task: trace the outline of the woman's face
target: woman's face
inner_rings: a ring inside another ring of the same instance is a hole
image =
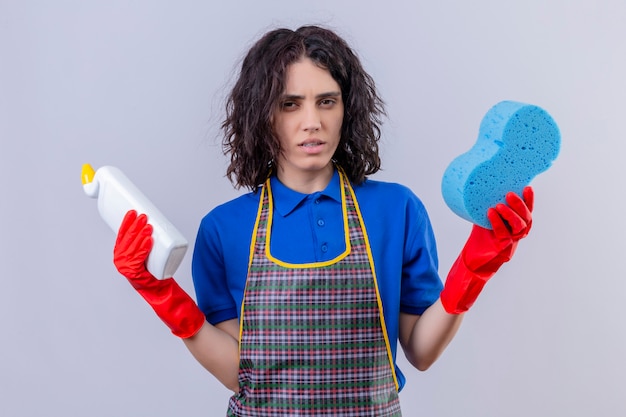
[[[333,169],[331,161],[340,140],[344,109],[340,87],[327,70],[315,65],[309,58],[305,58],[292,64],[287,68],[285,88],[273,118],[273,126],[281,147],[281,154],[277,162],[277,174],[282,183],[287,185],[313,181],[320,177],[330,179]]]

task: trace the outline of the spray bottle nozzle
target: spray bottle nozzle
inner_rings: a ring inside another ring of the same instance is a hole
[[[81,176],[82,180],[82,184],[84,185],[92,182],[95,175],[95,171],[91,165],[89,164],[84,164],[82,168]]]
[[[81,176],[83,187],[84,192],[90,197],[95,198],[98,196],[99,188],[98,181],[94,181],[96,173],[92,166],[89,164],[84,164],[82,168]]]

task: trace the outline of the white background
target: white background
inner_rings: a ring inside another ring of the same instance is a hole
[[[626,142],[623,127],[626,110],[626,4],[623,0],[429,1],[195,1],[0,1],[0,416],[224,416],[229,394],[185,349],[114,269],[111,258],[114,236],[98,216],[95,201],[84,196],[79,176],[82,164],[119,166],[193,243],[200,219],[210,208],[238,194],[224,177],[227,158],[221,155],[219,129],[223,114],[223,100],[244,52],[265,30],[317,22],[335,29],[356,49],[389,106],[382,147],[384,170],[373,178],[408,184],[426,203],[437,235],[443,276],[463,244],[471,226],[444,206],[439,181],[450,160],[473,145],[482,116],[501,99],[537,104],[547,110],[562,129],[562,151],[552,168],[535,179],[536,203],[534,229],[514,258],[488,285],[450,347],[432,368],[423,374],[410,368],[399,354],[408,382],[400,396],[406,416],[625,416],[626,326],[622,317],[626,290],[624,263],[624,190]],[[192,294],[189,251],[176,278]]]

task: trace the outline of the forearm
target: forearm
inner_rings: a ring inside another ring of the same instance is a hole
[[[237,340],[230,333],[226,327],[219,328],[210,324],[206,321],[199,332],[192,337],[183,339],[186,346],[198,362],[221,382],[225,386],[234,392],[238,392],[239,349]]]
[[[464,314],[448,314],[443,307],[440,300],[438,300],[420,316],[401,313],[400,318],[400,342],[406,356],[410,363],[418,369],[423,371],[429,368],[440,356],[456,334],[461,324]]]

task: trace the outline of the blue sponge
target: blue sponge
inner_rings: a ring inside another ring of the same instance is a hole
[[[503,101],[492,107],[482,120],[477,141],[470,150],[454,159],[445,171],[442,181],[442,193],[445,201],[451,210],[461,217],[482,227],[492,228],[486,215],[487,209],[505,201],[505,196],[510,190],[521,196],[522,189],[528,185],[535,176],[549,168],[558,155],[560,148],[560,131],[553,119],[545,110],[533,105],[511,101]]]

